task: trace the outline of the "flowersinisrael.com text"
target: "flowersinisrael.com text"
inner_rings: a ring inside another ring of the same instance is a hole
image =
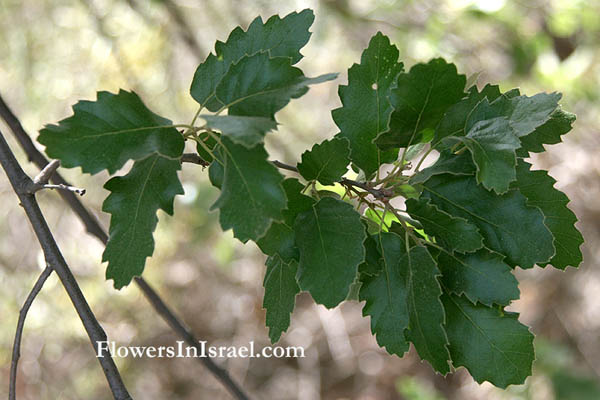
[[[96,357],[101,358],[106,350],[109,350],[112,355],[117,357],[124,358],[128,357],[139,358],[143,357],[152,358],[203,358],[207,357],[214,358],[305,358],[305,348],[298,346],[289,346],[285,347],[279,346],[268,346],[256,351],[254,341],[250,341],[248,346],[211,346],[207,345],[207,341],[199,341],[198,347],[192,346],[186,346],[184,341],[177,341],[174,346],[117,346],[114,341],[100,341],[96,343]]]

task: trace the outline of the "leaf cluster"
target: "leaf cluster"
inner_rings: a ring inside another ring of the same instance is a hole
[[[496,85],[470,86],[454,65],[439,58],[404,69],[398,50],[382,32],[372,37],[359,62],[348,70],[348,84],[338,86],[342,107],[331,111],[339,133],[305,151],[295,167],[272,162],[264,146],[264,136],[277,129],[276,113],[315,84],[335,79],[336,73],[309,78],[296,65],[303,55],[299,52],[308,41],[314,16],[311,10],[263,20],[258,16],[245,31],[237,27],[197,68],[189,91],[199,107],[190,124],[176,124],[151,112],[133,92],[99,93],[96,101],[81,101],[73,107],[74,115],[42,130],[39,138],[48,155],[91,174],[106,170],[113,175],[132,159],[133,167],[123,176],[112,177],[104,186],[111,192],[102,209],[111,214],[110,237],[102,259],[108,261],[107,276],[120,289],[143,271],[146,258],[152,255],[158,209],[173,214],[173,197],[184,192],[177,176],[186,139],[195,142],[199,156],[209,164],[209,179],[221,192],[212,209],[218,210],[221,227],[243,242],[254,241],[267,256],[264,303],[270,339],[276,343],[289,326],[296,295],[303,290],[328,309],[353,298],[364,302],[363,315],[369,317],[376,341],[390,353],[402,356],[412,343],[421,357],[443,375],[463,365],[478,382],[488,381],[499,387],[521,383],[530,375],[534,354],[532,333],[504,308],[520,296],[514,269],[550,265],[560,269],[580,265],[582,237],[574,225],[577,219],[567,206],[568,198],[554,187],[555,181],[544,171],[534,171],[526,160],[532,152],[544,152],[544,144],[556,144],[570,130],[575,117],[559,107],[560,93],[523,95],[516,89],[502,93]],[[422,170],[426,157],[438,153],[437,161]]]

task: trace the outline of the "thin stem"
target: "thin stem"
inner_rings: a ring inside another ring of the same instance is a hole
[[[44,284],[53,271],[51,267],[47,265],[38,278],[26,299],[20,311],[13,346],[10,374],[9,393],[9,400],[16,400],[16,383],[18,368],[18,363],[20,356],[20,348],[24,326],[25,320],[28,312],[37,295],[41,290]]]
[[[23,128],[20,122],[0,96],[0,115],[5,120],[28,157],[30,161],[34,162],[41,170],[48,164],[47,158],[35,147],[31,138]],[[155,309],[169,324],[174,323],[173,330],[185,339],[186,337],[193,337],[193,333],[184,326],[169,309],[160,297],[146,282],[142,277],[137,277],[133,280],[148,299],[153,299],[150,303]],[[61,195],[85,226],[87,231],[98,239],[106,246],[108,239],[108,235],[98,221],[72,192],[60,191]],[[240,386],[230,378],[228,380],[220,376],[228,374],[224,369],[221,375],[216,375],[212,368],[208,369],[225,387],[230,392],[243,392]],[[51,178],[52,182],[67,184],[59,173],[54,173]],[[198,358],[199,362],[205,365],[209,363],[215,364],[210,358]],[[250,398],[246,395],[235,397],[239,400]],[[157,307],[160,302],[165,306],[159,310]]]
[[[98,358],[111,390],[115,399],[131,399],[108,349],[103,349],[97,343],[107,341],[106,334],[94,315],[77,282],[61,253],[33,194],[27,193],[27,188],[33,184],[31,179],[25,174],[0,131],[0,163],[5,171],[8,178],[23,207],[41,246],[47,263],[56,271],[76,310],[79,315],[93,347],[99,347]]]

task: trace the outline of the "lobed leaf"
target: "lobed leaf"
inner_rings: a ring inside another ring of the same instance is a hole
[[[359,215],[350,204],[330,197],[324,197],[312,206],[310,210],[302,212],[297,216],[294,226],[294,230],[296,234],[296,243],[300,252],[300,259],[297,278],[301,289],[309,292],[317,303],[322,304],[329,308],[333,308],[345,299],[357,274],[358,265],[363,262],[365,255],[363,244],[366,237],[365,230]]]
[[[511,384],[522,384],[532,371],[532,364],[534,359],[533,336],[526,327],[518,322],[518,314],[508,312],[478,304],[474,305],[464,298],[453,295],[443,295],[442,300],[446,313],[446,331],[450,342],[449,349],[455,367],[464,366],[478,383],[488,381],[497,387],[504,388]]]
[[[263,142],[265,134],[272,130],[277,129],[277,123],[270,118],[256,117],[237,116],[229,115],[225,116],[221,115],[200,115],[199,117],[206,121],[206,127],[210,129],[215,129],[220,131],[222,135],[227,137],[233,142],[244,146],[250,148]]]
[[[173,215],[173,201],[176,194],[183,194],[183,189],[177,176],[177,171],[181,169],[180,161],[165,158],[155,154],[143,160],[136,161],[131,169],[125,176],[115,177],[109,180],[103,187],[111,192],[103,204],[103,211],[110,213],[111,217],[108,241],[101,261],[109,261],[105,278],[114,280],[114,286],[118,289],[130,283],[132,278],[142,274],[146,258],[152,255],[154,248],[153,232],[158,221],[156,213],[160,208],[169,215]]]
[[[368,177],[376,172],[381,164],[394,161],[397,157],[397,150],[382,151],[372,142],[379,134],[388,130],[389,126],[389,117],[392,111],[392,106],[389,100],[390,93],[395,84],[397,76],[403,71],[403,64],[398,61],[399,52],[396,46],[392,45],[386,36],[379,32],[370,39],[368,47],[362,54],[360,64],[354,64],[348,71],[348,86],[340,85],[338,91],[343,106],[332,111],[332,116],[340,131],[336,136],[348,139],[350,144],[350,158],[354,164],[364,171]]]
[[[470,254],[458,254],[447,252],[441,252],[438,257],[438,266],[443,274],[441,280],[449,292],[459,295],[464,295],[474,304],[478,302],[488,306],[493,304],[508,305],[511,301],[519,298],[518,282],[512,273],[510,266],[503,262],[503,256],[484,248]]]
[[[407,278],[407,270],[401,266],[401,260],[406,259],[407,254],[404,240],[398,234],[387,232],[382,232],[377,237],[378,244],[382,255],[381,262],[381,271],[378,275],[361,274],[362,285],[359,292],[359,301],[366,301],[363,310],[363,316],[370,316],[372,333],[376,337],[377,343],[391,354],[395,354],[401,357],[409,348],[409,344],[404,332],[409,325],[409,312],[406,298],[407,294],[406,282]]]
[[[256,240],[266,233],[273,221],[283,221],[282,211],[286,206],[286,196],[281,184],[283,177],[273,165],[267,160],[268,154],[260,144],[250,149],[234,143],[228,137],[221,137],[224,166],[220,196],[210,209],[220,209],[220,222],[224,231],[233,228],[234,236],[244,243],[249,239]]]
[[[311,150],[305,151],[301,157],[302,161],[297,166],[299,172],[307,181],[315,180],[324,185],[332,185],[336,182],[340,181],[345,173],[350,162],[349,156],[350,152],[347,139],[343,138],[333,138],[314,145]]]
[[[118,95],[104,91],[98,92],[96,101],[80,101],[73,106],[73,116],[62,120],[56,125],[48,125],[41,130],[37,141],[46,146],[46,153],[50,158],[59,159],[65,168],[81,167],[83,172],[94,174],[106,169],[112,175],[130,160],[141,160],[153,154],[157,154],[165,158],[176,159],[182,155],[184,147],[184,139],[172,125],[171,121],[155,114],[146,107],[136,93],[120,90]]]
[[[215,98],[215,90],[218,84],[222,80],[233,63],[237,63],[243,57],[265,51],[270,57],[278,57],[289,58],[292,64],[297,63],[302,57],[299,51],[308,41],[311,34],[308,30],[315,18],[312,10],[306,9],[298,13],[293,11],[282,19],[278,16],[271,16],[265,24],[259,16],[251,23],[246,33],[239,27],[233,30],[225,43],[217,41],[215,48],[216,55],[210,54],[207,58],[197,69],[193,78],[190,90],[191,95],[198,103],[214,112],[221,108],[223,104]]]
[[[518,191],[513,189],[502,195],[495,194],[478,185],[473,176],[435,175],[422,184],[423,190],[422,197],[451,215],[463,218],[477,226],[484,239],[484,245],[490,249],[506,256],[506,262],[512,266],[518,265],[523,268],[531,268],[534,264],[547,262],[555,253],[552,235],[544,223],[544,217],[540,210],[527,205],[527,199]]]
[[[274,119],[274,114],[287,105],[291,99],[298,98],[307,93],[309,85],[325,82],[336,78],[338,74],[327,74],[312,78],[305,77],[300,69],[292,66],[289,58],[279,57],[271,59],[267,53],[258,53],[251,56],[245,56],[236,63],[232,65],[216,88],[216,99],[222,103],[224,108],[229,108],[229,115],[252,116]]]
[[[461,253],[474,251],[483,247],[483,239],[477,227],[465,219],[450,215],[424,200],[407,199],[405,203],[408,214],[419,221],[422,225],[424,230],[427,234],[435,237],[438,242],[451,251],[456,251]]]
[[[583,243],[583,237],[575,226],[577,219],[575,215],[567,206],[569,199],[565,194],[554,188],[555,180],[544,171],[530,171],[531,165],[520,158],[517,167],[517,180],[513,186],[519,190],[527,199],[527,205],[539,208],[545,217],[544,222],[553,235],[556,252],[548,263],[559,269],[564,269],[568,266],[578,267],[583,260],[580,247]]]
[[[268,258],[266,262],[267,268],[263,285],[265,289],[263,302],[263,306],[266,310],[266,324],[269,328],[269,336],[272,344],[280,340],[281,334],[287,330],[290,324],[290,315],[293,311],[295,304],[295,297],[300,291],[295,278],[298,266],[296,261],[292,260],[288,263],[284,262],[281,258],[276,255]]]
[[[421,63],[413,66],[408,73],[401,73],[398,77],[397,87],[392,90],[390,96],[390,101],[394,110],[390,117],[389,130],[378,135],[374,142],[382,149],[398,147],[406,147],[423,141],[423,132],[427,129],[434,130],[446,111],[463,97],[466,77],[458,74],[455,65],[446,63],[442,58],[436,58],[425,64]]]

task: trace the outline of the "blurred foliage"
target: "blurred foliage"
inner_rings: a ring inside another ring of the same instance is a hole
[[[246,26],[256,15],[269,16],[309,7],[317,14],[312,36],[300,65],[307,75],[341,71],[336,82],[318,86],[278,114],[280,130],[269,139],[270,153],[285,162],[293,163],[315,142],[337,133],[329,112],[340,105],[336,85],[346,83],[346,71],[359,57],[371,36],[380,29],[396,43],[407,66],[440,55],[457,64],[467,76],[479,73],[479,83],[501,82],[501,88],[520,86],[525,94],[554,90],[563,92],[564,108],[579,115],[573,132],[563,145],[553,146],[547,155],[533,159],[535,165],[547,167],[570,197],[586,241],[584,266],[563,272],[540,268],[520,272],[522,299],[513,306],[538,336],[536,372],[525,384],[502,392],[487,384],[477,386],[463,369],[444,379],[420,362],[412,350],[401,360],[378,348],[357,302],[350,302],[335,311],[316,306],[308,296],[300,294],[290,330],[280,343],[307,347],[306,359],[244,359],[218,360],[257,398],[290,399],[437,399],[597,399],[600,373],[600,271],[600,157],[600,109],[598,101],[600,93],[600,2],[596,0],[325,0],[269,1],[115,0],[0,0],[0,91],[33,137],[43,125],[70,115],[70,106],[80,99],[93,99],[97,90],[117,91],[119,87],[135,90],[154,111],[175,121],[189,121],[196,107],[187,90],[198,62],[237,25]],[[234,241],[230,232],[221,233],[216,214],[207,211],[217,196],[201,167],[187,166],[181,174],[186,194],[177,200],[174,219],[160,213],[155,254],[143,273],[202,339],[214,345],[243,345],[253,339],[258,347],[268,344],[262,301],[263,259],[253,246]],[[18,389],[22,398],[43,399],[111,398],[77,315],[55,276],[50,278],[34,305],[26,322]],[[177,339],[133,286],[116,292],[104,278],[100,244],[84,232],[82,226],[55,193],[42,193],[39,200],[59,243],[84,292],[111,339],[122,345],[172,345]],[[18,311],[43,264],[39,248],[6,179],[0,178],[0,396],[5,396],[12,343]],[[194,359],[118,359],[118,363],[133,396],[149,399],[228,398],[221,387]],[[77,170],[61,170],[70,181],[89,190],[83,200],[108,227],[108,217],[99,210],[108,193],[101,188],[106,175],[84,176]],[[11,137],[8,141],[30,175],[37,173]],[[8,129],[0,122],[0,130],[8,137]]]

